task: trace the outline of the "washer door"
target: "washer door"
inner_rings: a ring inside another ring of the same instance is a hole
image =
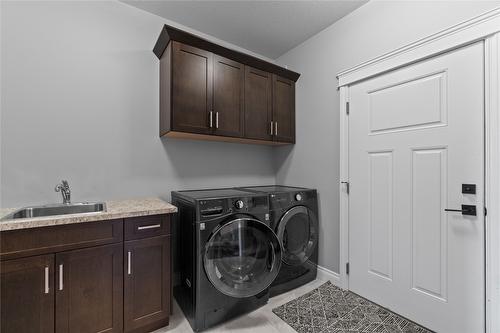
[[[280,243],[275,233],[265,224],[257,220],[249,218],[237,218],[224,224],[213,233],[206,245],[204,260],[204,268],[209,279],[216,289],[229,296],[242,298],[256,295],[267,288],[274,280],[278,274],[282,258]]]
[[[307,261],[314,251],[317,245],[318,239],[318,222],[314,213],[308,208],[304,206],[295,206],[287,211],[282,217],[278,225],[277,232],[278,238],[280,239],[283,249],[283,261],[289,265],[299,265]]]

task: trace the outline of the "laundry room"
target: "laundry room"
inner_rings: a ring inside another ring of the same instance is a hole
[[[287,332],[291,333],[394,332],[500,333],[500,153],[500,1],[354,0],[245,1],[235,0],[46,0],[30,1],[0,0],[0,333],[195,332]]]

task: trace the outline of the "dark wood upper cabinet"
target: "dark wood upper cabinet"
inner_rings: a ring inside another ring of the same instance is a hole
[[[0,332],[5,333],[54,333],[54,255],[43,255],[25,258],[3,261],[0,264],[0,282],[1,286],[0,295],[0,307],[1,311],[0,324]]]
[[[274,125],[273,133],[276,141],[284,142],[295,143],[295,82],[291,80],[275,75],[273,75],[273,127]]]
[[[58,253],[56,259],[56,332],[99,332],[114,333],[123,331],[123,244],[113,244],[84,249]]]
[[[175,28],[165,25],[153,50],[160,60],[160,136],[180,138],[275,145],[295,143],[295,84],[300,74],[249,55],[220,46],[204,39]]]
[[[214,133],[225,136],[242,137],[244,133],[244,65],[220,56],[214,54],[213,71],[213,109],[215,120],[215,129]]]
[[[124,320],[125,332],[133,332],[137,329],[143,327],[157,328],[167,325],[169,320],[170,308],[170,236],[162,236],[158,237],[148,238],[138,240],[126,241],[124,247],[124,254],[126,261],[124,276]]]
[[[173,130],[190,132],[195,133],[207,134],[211,132],[211,128],[209,122],[209,115],[212,110],[212,78],[213,56],[211,52],[206,51],[187,45],[176,42],[173,43],[172,92],[172,126]]]
[[[270,141],[274,138],[271,134],[272,106],[272,76],[270,73],[247,66],[245,66],[245,137],[252,139],[268,140]]]

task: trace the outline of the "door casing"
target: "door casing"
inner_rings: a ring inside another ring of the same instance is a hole
[[[487,216],[485,216],[485,271],[486,280],[485,333],[500,333],[500,318],[498,314],[500,310],[500,171],[500,85],[500,7],[490,11],[376,58],[344,71],[338,74],[340,97],[340,181],[339,185],[340,203],[340,283],[342,288],[349,289],[349,282],[346,266],[349,260],[349,203],[348,188],[344,182],[349,181],[348,149],[349,145],[348,135],[349,117],[349,86],[353,84],[369,78],[461,47],[479,41],[484,41],[485,53],[485,104],[485,207],[487,207]]]

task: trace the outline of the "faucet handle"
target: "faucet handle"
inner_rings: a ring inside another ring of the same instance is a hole
[[[65,204],[69,204],[71,201],[71,193],[68,181],[62,179],[61,184],[56,185],[55,190],[57,192],[61,192],[63,199],[63,203]]]

